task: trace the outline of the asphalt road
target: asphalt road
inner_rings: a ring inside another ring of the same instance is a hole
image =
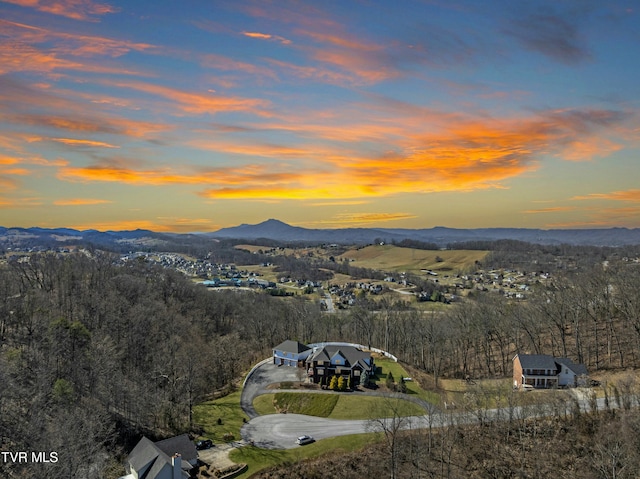
[[[243,426],[241,432],[243,439],[247,442],[253,441],[256,446],[268,449],[285,449],[299,447],[295,442],[296,438],[303,435],[309,435],[318,440],[343,435],[371,432],[368,428],[368,421],[354,420],[336,420],[296,414],[271,414],[263,416],[256,417]]]
[[[266,449],[286,449],[300,447],[295,442],[296,438],[303,435],[309,435],[318,440],[337,436],[381,431],[384,427],[391,428],[391,420],[338,420],[295,414],[274,414],[259,416],[253,408],[252,403],[255,397],[266,392],[265,388],[270,384],[286,381],[298,381],[297,368],[278,366],[268,363],[260,366],[254,370],[247,380],[241,396],[241,403],[245,412],[251,419],[241,428],[241,434],[244,441]],[[465,412],[454,410],[425,409],[425,415],[396,419],[396,426],[401,429],[413,429],[497,421],[520,420],[527,418],[536,417],[571,414],[576,401],[582,411],[590,410],[590,403],[577,388],[573,391],[575,399],[551,404],[536,404],[531,406],[484,410]],[[597,400],[597,406],[600,411],[605,408],[604,397]],[[524,392],[521,394],[536,394],[533,392]],[[612,404],[611,408],[617,407]]]

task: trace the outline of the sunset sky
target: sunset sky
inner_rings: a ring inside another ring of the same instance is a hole
[[[475,0],[341,0],[331,1],[153,0],[0,0],[0,225],[109,230],[144,228],[178,232],[206,231],[273,218],[308,228],[365,227],[494,227],[561,228],[640,227],[640,3],[636,0],[479,1]]]

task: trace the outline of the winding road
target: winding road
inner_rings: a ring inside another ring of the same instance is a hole
[[[317,439],[321,439],[345,435],[367,433],[386,428],[412,429],[448,426],[452,425],[511,420],[522,420],[526,418],[570,414],[577,403],[582,411],[590,410],[590,402],[576,390],[574,395],[575,399],[551,404],[537,404],[525,407],[511,407],[465,412],[450,410],[443,411],[418,400],[425,409],[425,415],[399,418],[382,420],[339,420],[296,414],[272,414],[259,416],[253,407],[253,399],[259,395],[275,391],[266,389],[269,384],[287,381],[298,382],[297,369],[268,363],[264,363],[253,369],[245,383],[241,397],[241,406],[250,419],[241,429],[241,434],[244,441],[266,449],[286,449],[300,447],[295,442],[296,438],[303,435],[310,435]],[[362,392],[354,394],[389,396],[389,394],[370,392]],[[596,406],[601,410],[605,408],[604,398],[599,398]],[[411,399],[403,395],[402,399]]]

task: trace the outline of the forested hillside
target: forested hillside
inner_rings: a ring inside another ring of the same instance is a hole
[[[553,354],[584,363],[592,374],[605,369],[640,368],[640,267],[636,261],[601,252],[580,264],[555,271],[550,280],[536,285],[527,301],[513,301],[492,293],[472,294],[464,301],[426,312],[406,302],[384,298],[357,302],[352,309],[334,314],[321,313],[318,305],[301,297],[275,298],[260,292],[235,289],[210,291],[175,271],[150,264],[142,258],[124,263],[108,253],[80,251],[65,254],[43,253],[10,257],[0,268],[0,444],[3,451],[57,451],[60,460],[54,464],[0,463],[2,477],[40,477],[44,469],[48,478],[113,478],[123,473],[121,458],[142,434],[157,438],[197,430],[191,414],[193,404],[231,390],[249,367],[270,354],[272,346],[288,338],[305,342],[343,340],[384,348],[430,380],[422,386],[438,389],[441,378],[502,378],[511,376],[511,359],[516,352]],[[535,430],[528,446],[529,431],[518,431],[519,448],[526,451],[535,446]],[[638,382],[620,384],[620,394],[638,394]],[[457,454],[445,433],[438,448]],[[514,432],[498,430],[509,441]],[[594,431],[606,426],[595,422]],[[460,430],[455,436],[471,434]]]
[[[298,301],[282,302],[265,295],[251,292],[211,292],[171,270],[151,266],[142,261],[115,267],[113,256],[102,254],[91,258],[82,253],[64,255],[40,254],[11,261],[0,269],[0,444],[3,451],[57,451],[59,462],[50,465],[0,463],[2,477],[40,477],[45,470],[48,478],[116,477],[123,472],[119,455],[130,448],[143,432],[154,438],[192,430],[190,406],[216,391],[230,388],[245,369],[268,354],[270,347],[287,337],[301,337],[311,333],[304,326],[316,322],[318,311],[314,305]]]

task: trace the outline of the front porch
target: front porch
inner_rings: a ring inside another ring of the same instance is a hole
[[[558,380],[557,376],[539,375],[524,375],[523,373],[521,383],[523,387],[528,386],[535,388],[545,389],[554,388],[558,388]]]

